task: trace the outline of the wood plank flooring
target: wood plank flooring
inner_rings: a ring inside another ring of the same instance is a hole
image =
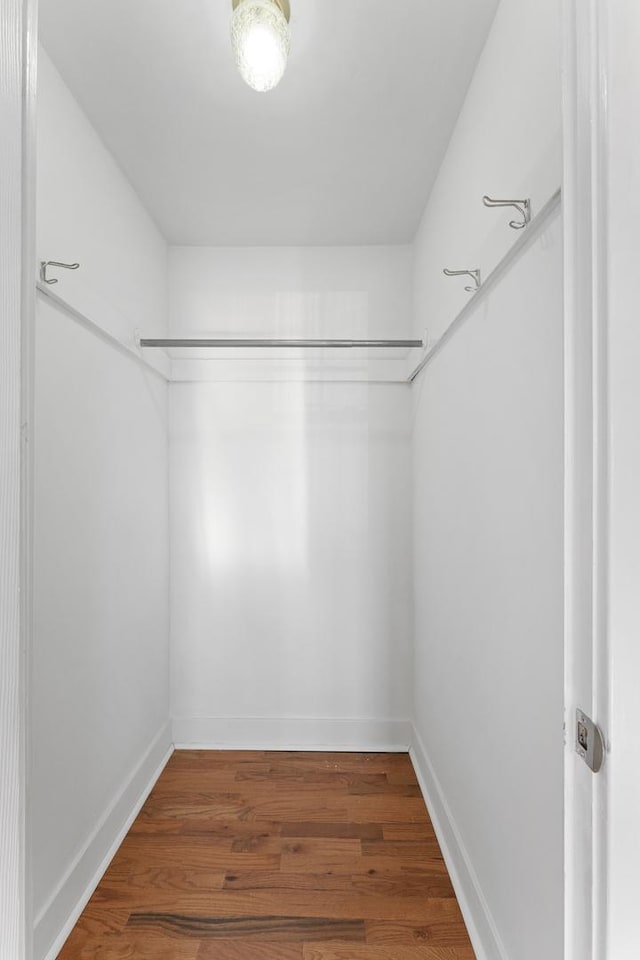
[[[474,960],[473,950],[407,754],[378,754],[178,751],[173,755],[60,954],[58,960]]]

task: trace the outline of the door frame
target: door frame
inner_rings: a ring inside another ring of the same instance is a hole
[[[608,276],[607,242],[608,208],[607,177],[608,131],[607,104],[607,0],[563,0],[562,21],[564,253],[565,485],[565,763],[565,960],[605,960],[607,948],[607,808],[609,771],[606,760],[599,774],[593,774],[575,752],[576,708],[582,708],[600,727],[609,749],[609,657],[607,627],[608,555],[608,434],[609,424],[607,364]]]
[[[37,43],[37,0],[4,0],[0,8],[0,34],[3,56],[0,60],[1,119],[0,160],[0,320],[0,622],[0,754],[2,758],[0,800],[0,959],[31,958],[27,797],[28,681],[31,640],[31,585],[32,475],[29,433],[32,406],[35,249],[35,123]]]

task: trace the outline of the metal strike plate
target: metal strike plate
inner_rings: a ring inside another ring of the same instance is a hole
[[[605,752],[605,745],[603,736],[597,725],[582,710],[576,709],[576,741],[575,745],[576,751],[582,758],[593,773],[598,773],[603,764]]]

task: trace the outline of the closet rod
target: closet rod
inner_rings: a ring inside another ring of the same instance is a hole
[[[411,384],[441,350],[486,295],[497,283],[519,257],[539,235],[541,229],[560,204],[562,190],[558,190],[529,222],[517,240],[483,282],[479,289],[469,300],[440,337],[428,350],[422,359],[409,376],[407,381]]]
[[[420,348],[424,345],[422,340],[364,340],[324,339],[223,339],[201,338],[197,339],[165,338],[142,338],[139,342],[141,347],[150,348],[272,348],[355,348],[359,347],[370,348]]]

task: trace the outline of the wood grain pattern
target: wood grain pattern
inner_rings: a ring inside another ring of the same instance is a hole
[[[245,941],[215,941],[202,943],[199,951],[196,960],[303,960],[303,944],[281,943],[252,943],[249,952]]]
[[[458,914],[460,923],[452,922],[453,916],[438,918],[427,924],[423,925],[378,921],[367,921],[365,925],[366,929],[366,942],[372,944],[389,946],[402,945],[425,945],[454,946],[465,947],[468,943],[466,932],[462,923],[462,916]]]
[[[329,823],[315,822],[302,822],[283,822],[280,828],[280,835],[284,837],[297,837],[301,838],[309,836],[318,837],[369,840],[384,839],[383,827],[378,824]]]
[[[407,755],[179,751],[172,757],[62,951],[60,960],[257,960],[473,960],[473,950]]]
[[[360,920],[313,917],[267,916],[217,917],[190,916],[185,914],[155,913],[132,913],[127,924],[128,928],[150,927],[154,931],[161,930],[208,939],[240,939],[244,941],[302,942],[323,940],[364,942],[365,936],[364,923]]]
[[[426,947],[405,947],[383,948],[369,946],[352,948],[336,945],[311,945],[303,947],[303,960],[474,960],[474,953],[468,948]]]
[[[351,891],[353,882],[351,876],[329,873],[298,873],[288,874],[282,871],[270,872],[251,872],[236,874],[228,874],[224,880],[224,889],[231,890],[269,890],[277,892],[310,890],[315,891]]]

